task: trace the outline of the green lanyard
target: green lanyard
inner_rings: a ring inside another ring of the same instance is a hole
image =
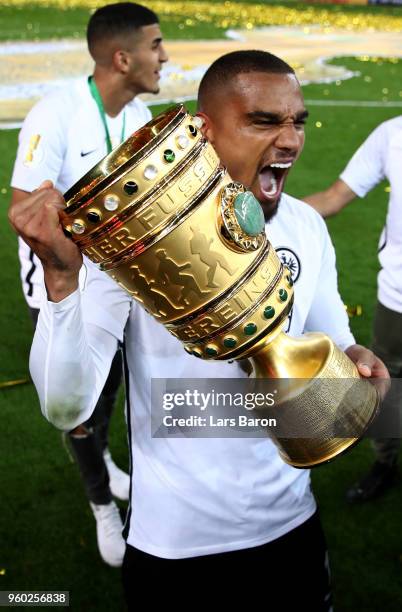
[[[88,83],[91,94],[97,105],[102,122],[104,126],[106,138],[107,151],[108,155],[113,149],[109,131],[106,118],[103,102],[96,84],[92,76],[88,77]],[[122,127],[120,143],[124,142],[125,132],[125,110],[123,116],[123,120]]]

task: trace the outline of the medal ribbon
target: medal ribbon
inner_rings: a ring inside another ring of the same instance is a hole
[[[107,150],[107,154],[111,153],[113,149],[109,131],[106,118],[106,114],[104,108],[103,102],[96,84],[92,76],[88,77],[88,83],[91,94],[96,103],[105,131]],[[120,142],[124,142],[125,132],[125,110],[123,114],[123,119],[121,135]]]

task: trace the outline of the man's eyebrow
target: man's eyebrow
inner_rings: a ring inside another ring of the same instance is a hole
[[[281,115],[277,113],[273,113],[264,111],[260,111],[256,110],[258,111],[253,111],[246,114],[246,117],[251,120],[263,120],[275,122],[279,123],[281,119]]]
[[[270,121],[274,123],[281,123],[283,120],[283,116],[278,113],[273,113],[265,111],[261,111],[257,110],[258,111],[253,111],[246,114],[246,117],[250,120]],[[309,111],[306,109],[295,115],[295,120],[300,121],[306,119],[309,115]]]
[[[307,119],[309,116],[309,112],[306,108],[305,110],[297,114],[296,115],[296,119],[300,121],[301,120]]]

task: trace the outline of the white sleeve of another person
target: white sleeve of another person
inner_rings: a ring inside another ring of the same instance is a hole
[[[355,153],[340,176],[340,177],[359,197],[363,197],[381,181],[385,177],[384,170],[387,146],[387,130],[385,124],[380,124],[369,136],[366,140]]]
[[[11,182],[11,186],[24,191],[31,192],[37,188],[44,180],[48,179],[56,183],[63,163],[66,145],[66,130],[64,126],[68,112],[66,105],[62,105],[55,93],[48,96],[36,104],[26,117],[19,135],[18,149]]]

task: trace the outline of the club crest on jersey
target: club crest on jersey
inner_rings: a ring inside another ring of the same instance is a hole
[[[36,167],[43,161],[44,157],[44,152],[43,148],[41,144],[41,135],[36,134],[31,136],[28,144],[25,150],[24,159],[23,164],[27,167]]]
[[[278,247],[275,249],[278,256],[282,263],[288,267],[291,273],[292,279],[294,283],[298,280],[301,272],[301,266],[300,259],[294,251],[287,247]]]
[[[295,252],[287,247],[279,247],[275,249],[278,256],[284,265],[287,265],[289,269],[294,283],[298,280],[301,270],[301,265],[299,257],[297,256]],[[282,330],[286,333],[290,331],[292,321],[293,313],[293,307],[290,311],[286,322]]]

